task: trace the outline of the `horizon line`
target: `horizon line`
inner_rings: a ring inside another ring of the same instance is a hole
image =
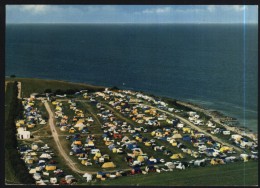
[[[75,22],[77,23],[73,22],[40,22],[41,23],[37,22],[12,22],[10,23],[6,22],[6,26],[8,24],[258,24],[258,22],[249,22],[245,23],[241,22],[163,22],[159,23],[155,22],[147,23],[142,23],[124,22],[107,22],[109,23],[103,22]]]

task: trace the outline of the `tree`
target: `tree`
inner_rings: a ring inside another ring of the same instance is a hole
[[[17,76],[13,74],[14,75],[10,75],[11,78],[15,78]]]

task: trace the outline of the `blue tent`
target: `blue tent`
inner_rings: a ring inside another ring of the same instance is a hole
[[[190,142],[191,141],[191,137],[188,135],[184,135],[182,139],[184,140],[182,141],[189,141]]]
[[[156,163],[153,161],[148,160],[146,161],[147,165],[152,165]]]
[[[167,139],[167,137],[159,137],[158,139],[166,141]]]
[[[133,168],[136,173],[138,172],[141,172],[141,170],[139,166],[136,166],[134,167]]]
[[[146,138],[143,138],[142,141],[145,142],[149,139]]]
[[[135,144],[129,144],[128,143],[127,148],[132,150],[133,149],[139,147]]]
[[[133,137],[140,136],[138,137],[142,136],[140,133],[135,133],[131,136]]]

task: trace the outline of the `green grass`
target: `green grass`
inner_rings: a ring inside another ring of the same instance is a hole
[[[102,182],[98,181],[92,185],[122,185],[137,186],[135,185],[144,186],[205,186],[213,186],[238,185],[243,186],[254,185],[258,185],[258,162],[254,161],[249,161],[251,162],[245,163],[239,162],[225,165],[213,166],[215,167],[194,168],[188,169],[183,171],[175,170],[171,172],[154,173],[150,173],[147,175],[137,175],[119,178],[115,180],[109,180]]]
[[[29,97],[31,93],[43,93],[46,89],[50,89],[53,91],[57,90],[58,89],[64,90],[69,89],[91,89],[93,90],[105,88],[101,86],[96,86],[78,83],[74,83],[62,81],[54,80],[49,80],[33,78],[6,78],[6,81],[16,81],[21,82],[22,92],[22,97]]]
[[[258,185],[258,162],[254,161],[251,161],[247,163],[238,162],[230,164],[215,166],[209,166],[202,168],[190,168],[184,171],[180,171],[176,169],[172,172],[150,173],[147,175],[137,175],[118,178],[117,180],[95,181],[90,184],[93,185],[173,185],[180,185],[184,186],[197,185]],[[40,93],[47,89],[52,89],[52,91],[59,89],[86,89],[90,88],[94,89],[102,87],[91,86],[83,84],[76,84],[67,82],[36,79],[20,78],[6,80],[16,80],[22,82],[22,97],[27,97],[32,93]],[[104,143],[101,136],[103,132],[100,127],[96,114],[98,113],[98,109],[88,102],[77,102],[77,106],[84,111],[85,117],[95,115],[93,118],[95,121],[91,127],[88,127],[92,135],[97,133],[95,145],[100,149],[102,154],[108,153],[111,157],[111,160],[117,165],[116,169],[121,168],[129,168],[123,158],[126,154],[122,155],[118,155],[111,152]],[[59,154],[54,141],[53,138],[43,137],[51,134],[49,126],[46,126],[36,134],[46,143],[53,149],[56,156],[55,158],[58,162],[58,167],[63,169],[68,174],[72,174],[79,180],[78,184],[87,185],[87,184],[81,175],[72,172]],[[158,158],[163,158],[167,161],[171,161],[168,156],[163,155],[162,153],[153,151],[151,148],[147,147],[142,143],[138,143],[143,151],[149,155]],[[100,166],[95,165],[88,167],[81,165],[76,156],[71,156],[71,159],[76,162],[78,167],[83,170],[90,171],[95,171],[102,170]],[[8,160],[5,164],[6,170],[6,182],[10,182],[14,183],[16,181],[13,175],[14,169],[8,168]],[[116,117],[116,118],[127,122],[134,126],[141,126],[130,119],[124,117],[121,113],[115,110],[112,110]],[[173,147],[166,141],[159,140],[155,139],[159,145],[163,145],[174,153],[181,152],[177,147]],[[66,140],[64,136],[60,136],[60,140],[66,152],[69,153],[71,141]],[[65,115],[68,115],[71,121],[74,112],[70,110],[67,102],[63,102],[63,104]],[[39,107],[42,113],[48,115],[42,103],[38,103]],[[152,137],[150,133],[141,133],[144,137],[151,139]],[[66,135],[70,133],[61,132],[57,126],[56,128],[58,134]],[[8,87],[8,83],[6,92],[7,96],[5,100],[8,101]],[[112,108],[108,105],[104,105],[107,109]],[[188,154],[185,159],[192,159]],[[131,137],[129,133],[124,133],[124,135]],[[190,144],[185,144],[187,147],[192,148]],[[7,111],[8,107],[7,101],[5,109]],[[228,139],[221,135],[222,139]],[[82,140],[84,144],[85,137]],[[51,105],[52,111],[54,106]],[[7,112],[4,116],[7,117]],[[5,155],[6,159],[9,157]],[[91,160],[93,157],[91,154]]]
[[[13,184],[20,183],[19,179],[20,178],[15,176],[15,169],[13,169],[10,158],[11,158],[11,155],[10,157],[6,148],[5,150],[5,182],[9,184]],[[5,121],[6,121],[9,115],[11,106],[10,106],[14,90],[13,89],[14,84],[13,82],[9,82],[6,86],[5,97]]]

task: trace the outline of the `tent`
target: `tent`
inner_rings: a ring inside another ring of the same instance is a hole
[[[82,142],[79,140],[75,140],[73,144],[78,145],[82,145]]]
[[[138,161],[143,162],[144,161],[144,157],[140,155],[137,157],[137,159]]]
[[[151,146],[151,142],[147,141],[149,142],[144,142],[145,146],[149,146],[147,147]]]
[[[136,156],[143,154],[142,150],[140,149],[142,148],[133,148],[135,149],[131,149],[133,150],[133,154]]]
[[[125,135],[122,139],[122,142],[125,142],[129,140],[130,139],[126,136]]]
[[[77,123],[77,124],[73,126],[76,128],[78,128],[79,131],[83,130],[84,127],[85,129],[86,125],[82,123]]]
[[[179,134],[175,134],[171,137],[175,139],[181,138],[183,137]]]
[[[62,131],[66,131],[67,130],[67,126],[61,126],[60,130]]]
[[[37,150],[38,149],[38,145],[36,144],[32,144],[31,147],[32,150]]]
[[[69,133],[74,133],[75,131],[75,129],[73,127],[69,129]]]
[[[127,148],[132,150],[133,149],[139,147],[135,144],[129,144],[128,143]]]
[[[48,171],[51,171],[56,170],[56,166],[54,165],[46,165],[45,169]]]
[[[30,169],[29,174],[35,174],[36,173],[36,169],[35,168],[33,169],[34,168]]]
[[[113,168],[117,166],[112,162],[107,162],[103,164],[102,167],[103,168]]]
[[[183,141],[187,141],[190,142],[191,141],[191,137],[188,135],[184,135],[182,139]]]
[[[131,174],[135,174],[140,173],[142,172],[140,168],[141,167],[135,167],[131,170]]]
[[[182,154],[180,153],[178,154],[174,154],[169,158],[173,159],[176,159],[183,158]]]
[[[92,158],[95,160],[96,160],[101,157],[101,153],[100,152],[96,152],[94,157]]]
[[[89,140],[87,144],[89,146],[94,146],[94,142],[91,140]]]

